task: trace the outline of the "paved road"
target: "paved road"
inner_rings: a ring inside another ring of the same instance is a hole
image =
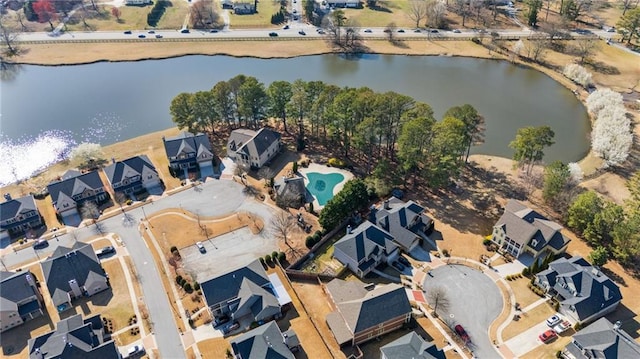
[[[465,266],[457,265],[445,265],[432,270],[433,277],[426,276],[424,287],[425,292],[429,293],[434,287],[439,286],[444,287],[450,302],[450,308],[446,310],[438,309],[438,313],[451,326],[459,324],[463,326],[470,336],[471,342],[469,346],[477,358],[499,358],[500,356],[490,341],[488,334],[488,329],[492,321],[500,314],[503,304],[502,297],[499,290],[493,281],[481,272]]]

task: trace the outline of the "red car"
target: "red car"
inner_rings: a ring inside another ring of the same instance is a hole
[[[459,324],[455,326],[455,330],[456,332],[464,342],[468,342],[469,340],[469,336],[466,332],[464,328],[460,325]]]
[[[544,343],[546,343],[558,337],[555,331],[550,329],[539,335],[539,339]]]

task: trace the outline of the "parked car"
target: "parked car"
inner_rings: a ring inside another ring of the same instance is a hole
[[[139,34],[138,37],[139,38],[143,39],[147,37],[143,34]]]
[[[546,331],[539,335],[539,339],[544,343],[546,343],[556,338],[557,338],[557,336],[556,332],[550,329]]]
[[[132,31],[131,30],[128,30],[124,31],[124,34],[132,34]]]
[[[238,322],[232,322],[234,323],[230,324],[225,327],[224,326],[223,333],[226,334],[227,334],[235,330],[239,329],[240,326]]]
[[[392,261],[392,266],[394,267],[401,272],[404,271],[405,267],[400,263],[396,261],[394,261],[393,263]]]
[[[560,334],[571,328],[571,324],[570,322],[565,320],[553,327],[553,330],[558,334]]]
[[[269,35],[271,37],[276,37],[279,35],[275,32],[270,32]]]
[[[561,322],[561,318],[557,315],[554,315],[546,319],[546,322],[547,326],[552,327],[553,327],[560,323]]]
[[[404,257],[403,256],[399,256],[398,261],[399,262],[406,267],[410,267],[411,265],[409,261]]]
[[[33,248],[35,249],[39,249],[47,247],[49,244],[47,240],[45,239],[39,239],[33,244]]]
[[[196,245],[200,252],[204,254],[205,252],[206,254],[206,249],[203,244],[203,243],[199,241],[195,243],[197,244]]]
[[[303,36],[307,34],[302,30],[301,29],[298,33],[301,35],[303,35]]]
[[[212,29],[208,32],[213,33],[217,33],[220,31],[217,29]]]
[[[127,350],[127,357],[130,358],[140,355],[144,354],[145,350],[141,345],[135,345]]]
[[[470,340],[469,336],[463,327],[459,324],[454,327],[454,328],[456,332],[464,342],[468,342]]]
[[[286,25],[282,28],[285,30],[289,29],[290,28],[289,25]]]
[[[184,28],[186,29],[181,29],[181,30],[180,32],[184,34],[185,33],[190,33],[189,29]]]
[[[115,248],[114,248],[111,246],[107,246],[105,247],[104,247],[95,251],[95,253],[97,257],[101,257],[112,253],[115,253]]]

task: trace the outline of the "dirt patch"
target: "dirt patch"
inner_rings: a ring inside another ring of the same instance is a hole
[[[516,303],[518,303],[522,309],[542,298],[533,292],[528,286],[530,283],[530,279],[525,277],[517,279],[507,282],[512,289],[515,295]]]

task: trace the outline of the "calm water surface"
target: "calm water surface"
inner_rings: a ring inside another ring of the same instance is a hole
[[[240,74],[254,76],[267,85],[275,80],[320,80],[333,85],[355,87],[366,86],[378,92],[393,91],[411,96],[432,106],[438,118],[451,106],[469,103],[486,117],[486,143],[473,149],[474,153],[511,157],[512,151],[507,147],[519,127],[549,125],[556,132],[556,144],[547,150],[546,160],[576,161],[585,155],[589,147],[588,135],[589,127],[586,110],[571,92],[547,76],[536,71],[515,66],[507,62],[466,58],[372,55],[353,60],[334,55],[321,55],[288,59],[272,59],[236,58],[224,56],[190,56],[171,59],[55,67],[21,66],[13,78],[1,81],[0,120],[0,150],[3,154],[0,164],[0,185],[15,177],[24,177],[28,169],[23,168],[25,162],[44,154],[51,145],[52,139],[71,145],[84,141],[98,142],[104,145],[173,126],[168,111],[171,99],[179,93],[210,89],[215,83]],[[60,150],[50,155],[52,161],[65,154]]]

